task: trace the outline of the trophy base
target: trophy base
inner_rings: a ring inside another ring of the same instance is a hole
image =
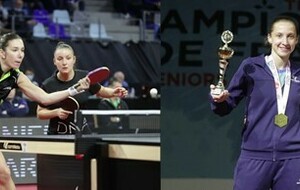
[[[224,90],[225,89],[217,88],[211,91],[212,96],[213,95],[220,95]]]

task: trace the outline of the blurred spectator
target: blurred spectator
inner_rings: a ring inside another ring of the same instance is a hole
[[[120,81],[122,86],[128,90],[129,89],[129,85],[127,81],[125,79],[125,74],[121,71],[117,71],[115,72],[113,77],[117,79],[119,81]]]
[[[120,81],[120,82],[124,88],[128,91],[128,96],[126,97],[130,98],[134,98],[136,97],[135,90],[132,86],[131,88],[129,84],[125,79],[125,74],[121,71],[116,71],[113,75],[113,77],[119,81]],[[107,82],[104,82],[103,86],[107,86],[109,85],[109,81],[105,81]]]
[[[33,18],[37,23],[41,23],[45,26],[49,27],[50,23],[52,22],[49,14],[47,10],[43,8],[37,8],[33,10]]]
[[[33,69],[31,68],[27,68],[24,72],[24,73],[29,79],[32,83],[38,86],[41,84],[37,81],[37,80],[35,76],[35,73]],[[24,94],[22,94],[22,97],[30,101],[32,101]]]
[[[15,1],[12,8],[8,10],[9,16],[8,28],[10,28],[15,31],[22,37],[31,37],[32,33],[32,28],[36,23],[36,22],[33,18],[32,20],[32,15],[30,15],[29,10],[24,7],[24,3],[23,0],[15,0]]]
[[[39,86],[39,83],[37,79],[36,78],[34,70],[31,68],[27,68],[24,72],[25,75],[30,79],[32,83],[38,86]]]
[[[2,34],[10,32],[11,31],[7,28],[8,18],[8,12],[7,8],[3,6],[3,2],[4,1],[0,0],[0,32],[1,36]]]
[[[33,15],[34,10],[39,9],[44,9],[44,7],[43,3],[39,0],[26,0],[25,3],[26,1],[26,6],[25,4],[24,8],[25,6],[28,11],[28,14],[31,15]]]
[[[73,23],[78,24],[89,23],[89,15],[84,11],[79,8],[79,9],[74,10],[73,15]]]
[[[160,9],[161,4],[161,0],[114,0],[113,3],[113,5],[116,11],[121,13],[125,15],[126,18],[130,16],[127,15],[138,18],[142,18],[144,9],[145,10],[152,11],[159,11]]]
[[[124,132],[124,130],[128,130],[129,129],[129,125],[128,116],[122,115],[99,115],[98,118],[98,125],[100,126],[99,131],[100,133],[119,132]],[[98,107],[99,110],[128,110],[128,106],[126,102],[119,97],[113,97],[111,98],[103,98],[99,104]],[[121,82],[117,79],[113,77],[109,81],[108,87],[112,88],[116,88],[122,86]]]
[[[129,89],[129,85],[128,83],[125,79],[125,74],[121,71],[116,71],[113,75],[113,77],[119,81],[120,81],[121,85],[128,90],[131,90]],[[106,81],[104,84],[104,86],[108,86],[109,85],[109,81]]]
[[[27,101],[23,98],[19,96],[16,95],[16,89],[12,89],[7,97],[0,106],[0,116],[3,117],[21,117],[27,115],[29,112],[29,107]]]
[[[68,10],[71,16],[73,16],[73,14],[75,10],[84,11],[85,9],[85,1],[83,0],[68,0]]]
[[[51,21],[51,17],[48,12],[45,8],[43,2],[39,0],[26,0],[26,9],[28,13],[32,18],[32,25],[34,25],[38,23],[42,23],[45,27],[48,27]]]
[[[52,23],[52,19],[50,14],[49,14],[48,10],[46,10],[42,2],[41,1],[33,0],[34,1],[30,4],[31,14],[36,23],[36,24],[40,23],[46,28],[50,28],[49,27]],[[46,29],[45,28],[45,33],[46,33]],[[44,35],[46,36],[48,35]]]

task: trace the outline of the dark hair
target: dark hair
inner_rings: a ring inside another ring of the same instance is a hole
[[[0,37],[0,49],[6,50],[5,49],[8,45],[9,41],[16,39],[22,39],[18,34],[14,33],[7,33],[5,34]]]
[[[294,27],[295,25],[296,33],[297,37],[299,34],[299,22],[298,24],[297,20],[290,16],[285,15],[281,15],[276,17],[272,20],[272,21],[268,29],[268,35],[272,33],[273,29],[273,28],[275,24],[276,23],[280,21],[287,21],[293,23]],[[269,38],[265,37],[265,44],[266,46],[270,46],[269,41],[268,43],[268,39]]]
[[[288,21],[292,23],[293,23],[294,27],[295,25],[296,33],[297,37],[299,34],[299,24],[297,20],[290,16],[283,15],[279,15],[281,16],[276,16],[278,17],[274,18],[270,25],[268,32],[269,35],[273,30],[274,24],[280,21]]]
[[[112,86],[115,82],[121,83],[117,78],[113,77],[111,77],[108,82],[108,86]]]

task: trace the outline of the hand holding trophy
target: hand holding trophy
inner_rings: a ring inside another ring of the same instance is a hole
[[[227,45],[231,42],[232,42],[233,38],[233,35],[231,31],[227,30],[223,32],[221,36],[221,40],[225,44],[218,49],[218,54],[220,59],[219,62],[219,80],[215,88],[212,92],[213,95],[219,95],[223,92],[225,88],[223,80],[224,80],[225,73],[228,63],[226,60],[231,58],[233,56],[234,52],[234,50]]]

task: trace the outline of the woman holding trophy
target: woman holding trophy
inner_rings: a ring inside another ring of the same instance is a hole
[[[244,97],[246,100],[246,104],[244,124],[242,135],[241,153],[237,162],[234,174],[234,190],[300,190],[300,65],[291,61],[290,57],[298,42],[298,36],[299,34],[297,21],[292,18],[285,16],[279,16],[272,21],[271,26],[267,35],[267,42],[271,49],[270,54],[261,55],[244,59],[229,84],[227,90],[223,89],[220,90],[218,86],[211,85],[210,101],[213,112],[221,116],[229,114],[239,103]],[[227,60],[221,58],[220,65],[227,65]]]

